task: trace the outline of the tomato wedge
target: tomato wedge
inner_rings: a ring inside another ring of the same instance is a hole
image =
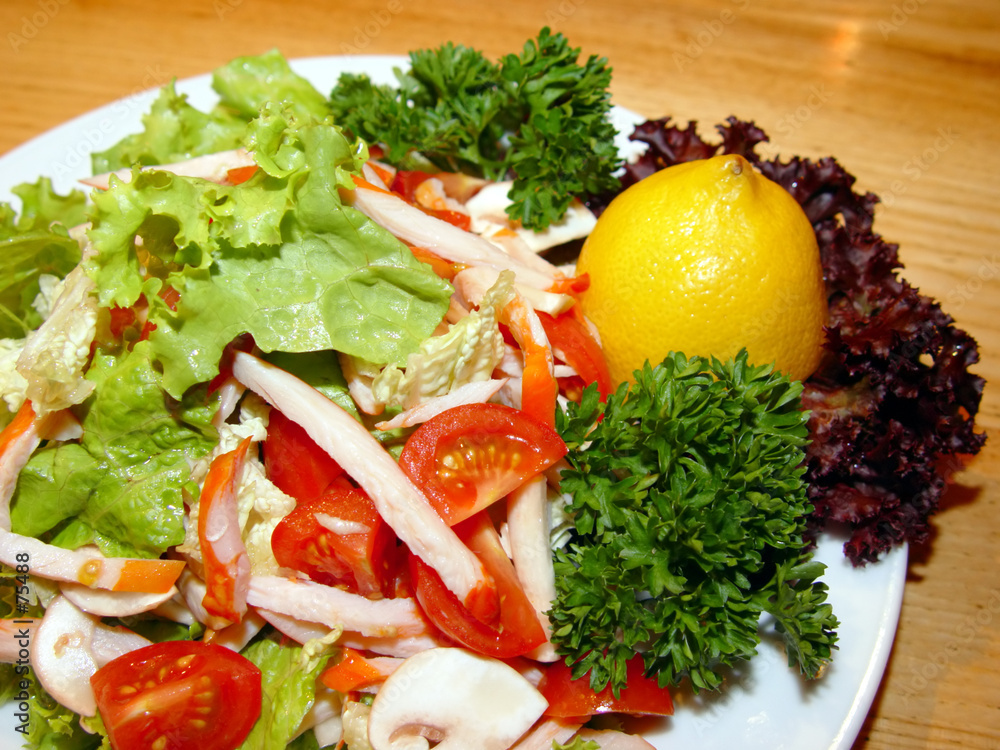
[[[319,497],[299,503],[272,531],[271,543],[275,558],[280,565],[306,573],[312,580],[328,585],[337,585],[370,598],[391,597],[395,588],[395,576],[391,573],[395,538],[391,529],[380,516],[373,502],[363,490],[352,485],[343,477],[331,483]]]
[[[470,649],[485,655],[503,659],[524,655],[545,642],[546,636],[533,607],[527,598],[517,578],[513,565],[501,546],[499,537],[487,513],[479,513],[455,527],[456,533],[477,556],[496,584],[501,604],[497,623],[491,626],[477,619],[443,583],[435,570],[411,553],[409,559],[410,574],[418,602],[429,620],[446,636]]]
[[[321,495],[331,482],[343,474],[342,468],[328,453],[317,445],[301,426],[291,420],[275,408],[270,413],[267,436],[263,445],[265,470],[269,479],[282,491],[301,502],[311,500]]]
[[[243,742],[261,712],[261,672],[253,663],[225,647],[195,641],[169,641],[144,647],[114,659],[96,672],[91,679],[98,707],[114,750],[149,750],[153,748],[170,748],[174,750],[233,750]]]
[[[610,684],[597,693],[589,685],[589,675],[573,680],[571,669],[562,660],[546,665],[538,689],[550,704],[544,714],[557,718],[586,717],[606,713],[665,716],[673,714],[672,698],[667,688],[660,688],[655,678],[645,676],[642,657],[635,657],[629,661],[626,670],[626,684],[616,699]]]
[[[596,382],[602,402],[614,391],[609,369],[600,345],[583,322],[577,319],[571,311],[555,317],[541,311],[536,311],[553,349],[563,361],[575,370],[585,386]],[[568,397],[579,402],[580,395],[572,387],[567,390]]]
[[[566,454],[567,448],[554,430],[519,410],[493,403],[460,405],[441,413],[418,427],[404,445],[399,462],[404,472],[425,494],[441,516],[451,525],[466,519],[501,498],[556,462]]]

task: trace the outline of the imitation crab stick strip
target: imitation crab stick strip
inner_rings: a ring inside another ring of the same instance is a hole
[[[523,360],[520,408],[527,413],[554,428],[556,403],[559,387],[554,374],[554,357],[544,328],[533,306],[515,287],[514,293],[501,310],[499,321],[507,326],[520,348]],[[455,279],[455,289],[470,306],[477,304],[490,286],[500,278],[474,272],[480,269],[469,269],[458,274]],[[511,272],[503,270],[500,275]]]
[[[257,167],[252,157],[244,148],[214,153],[179,162],[147,168],[183,176],[200,178],[221,184],[229,181],[229,172],[233,170]],[[90,177],[80,180],[83,184],[103,190],[109,188],[111,176],[115,176],[123,182],[130,182],[133,171],[129,168]]]
[[[414,426],[427,421],[433,417],[449,409],[462,405],[487,402],[507,383],[507,378],[500,378],[466,383],[444,395],[429,398],[413,407],[405,410],[389,420],[375,423],[376,428],[383,431]]]
[[[0,529],[9,531],[11,527],[10,508],[10,501],[15,490],[18,476],[32,454],[39,445],[41,440],[38,422],[30,401],[26,400],[15,415],[13,419],[0,433]]]
[[[547,483],[544,475],[539,475],[511,493],[507,501],[507,526],[511,555],[518,579],[529,601],[535,609],[548,638],[551,639],[551,628],[546,612],[551,609],[556,596],[555,575],[549,538],[550,534],[547,495]],[[547,642],[538,648],[532,655],[538,661],[554,662],[558,657],[551,643]]]
[[[89,587],[118,591],[161,593],[170,591],[185,566],[184,561],[176,560],[129,558],[107,558],[91,551],[69,550],[44,543],[38,539],[0,530],[0,563],[16,569],[19,564],[27,564],[32,575],[53,580],[81,583]]]
[[[518,295],[501,310],[500,320],[507,325],[522,351],[524,360],[524,368],[522,378],[521,409],[550,427],[555,427],[555,412],[558,393],[558,383],[554,375],[554,357],[538,315],[522,296]]]
[[[482,564],[441,518],[423,494],[404,474],[396,461],[356,419],[318,391],[292,375],[249,354],[237,352],[234,358],[233,374],[243,383],[304,428],[309,436],[333,458],[371,497],[380,515],[412,552],[437,571],[444,583],[477,618],[487,622],[494,618],[499,608],[496,586],[485,571]]]
[[[3,477],[0,504],[0,562],[19,572],[23,570],[33,575],[59,581],[80,583],[89,587],[120,591],[159,593],[170,591],[185,565],[182,561],[125,558],[106,558],[94,551],[69,550],[51,545],[34,538],[10,532],[9,505],[18,475],[39,443],[47,419],[56,418],[54,413],[40,419],[35,417],[30,402],[26,401],[10,424],[0,434],[0,473]]]
[[[485,292],[496,284],[501,271],[491,268],[479,266],[462,269],[454,275],[453,282],[455,288],[467,302],[471,299],[480,300]],[[576,300],[568,294],[541,290],[518,283],[515,276],[514,287],[534,309],[545,312],[555,317],[573,308]]]
[[[424,212],[396,195],[361,181],[353,192],[353,206],[403,241],[426,249],[447,261],[474,266],[488,266],[497,270],[510,269],[515,271],[519,282],[540,289],[551,289],[560,274],[554,266],[544,271],[518,263],[501,249],[489,241]]]
[[[238,513],[238,489],[251,439],[246,437],[236,449],[219,455],[211,463],[200,494],[198,520],[198,535],[204,562],[204,577],[207,589],[202,605],[209,614],[237,624],[247,609],[246,594],[250,577],[250,560],[240,532]]]
[[[324,625],[329,629],[341,628],[376,637],[419,636],[428,633],[428,626],[414,600],[405,598],[375,600],[337,588],[310,581],[273,576],[252,576],[247,599],[250,604],[260,609],[288,615],[296,619]]]
[[[342,631],[336,645],[387,656],[406,658],[427,649],[447,645],[443,640],[430,633],[413,636],[365,636],[353,631]],[[259,608],[255,610],[280,633],[301,644],[328,636],[332,628],[320,623],[303,620],[284,614],[265,609]]]

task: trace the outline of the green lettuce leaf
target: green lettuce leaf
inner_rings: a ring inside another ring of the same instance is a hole
[[[241,654],[258,666],[262,674],[262,696],[261,715],[239,750],[270,750],[274,748],[285,748],[295,735],[303,718],[314,702],[317,679],[325,667],[328,657],[308,658],[303,654],[304,646],[283,644],[269,638],[263,638],[250,644]]]
[[[149,320],[157,326],[150,337],[153,357],[163,366],[163,387],[176,398],[194,384],[214,378],[224,347],[239,334],[250,333],[262,351],[302,352],[335,349],[379,363],[401,363],[431,333],[446,311],[451,289],[387,231],[340,201],[339,189],[350,186],[366,155],[363,145],[350,143],[339,129],[327,123],[296,124],[288,114],[267,109],[250,127],[250,147],[263,168],[244,185],[229,187],[155,171],[136,173],[128,184],[115,180],[109,190],[96,197],[90,236],[97,254],[90,267],[104,305],[132,306],[143,294],[150,303]],[[181,297],[174,310],[155,295],[164,285],[176,289]],[[142,237],[141,258],[133,237]]]
[[[31,304],[39,292],[39,278],[46,273],[62,278],[79,263],[81,253],[78,242],[69,236],[68,229],[85,221],[84,196],[79,190],[63,196],[53,192],[49,178],[40,178],[37,182],[19,185],[12,190],[22,201],[20,215],[8,203],[0,203],[0,338],[22,338],[41,323],[41,317]]]
[[[104,151],[93,153],[91,158],[93,173],[99,174],[137,165],[149,165],[173,163],[206,154],[234,149],[241,144],[247,120],[232,111],[218,107],[210,112],[202,112],[188,103],[187,95],[176,92],[174,82],[163,87],[150,109],[142,118],[143,131],[128,136]]]
[[[160,377],[149,356],[150,342],[139,342],[130,353],[119,355],[97,352],[87,377],[98,385],[94,395],[84,403],[83,436],[79,444],[69,443],[48,446],[35,453],[19,479],[11,509],[13,530],[34,536],[50,533],[52,543],[71,548],[95,542],[106,555],[155,557],[184,540],[183,517],[183,489],[190,480],[191,462],[208,453],[217,439],[210,421],[214,410],[203,401],[204,392],[198,389],[181,402],[168,397],[160,386]]]
[[[221,100],[207,112],[199,110],[190,104],[186,95],[178,93],[173,82],[163,87],[148,113],[143,116],[143,131],[128,136],[104,151],[92,154],[92,169],[98,174],[139,165],[145,166],[178,162],[198,156],[237,148],[242,145],[246,124],[257,115],[263,104],[270,102],[286,108],[299,120],[322,119],[329,114],[325,98],[308,81],[294,73],[279,52],[272,51],[262,55],[237,58],[213,72],[212,85]]]
[[[329,113],[326,98],[305,79],[293,72],[284,57],[276,49],[260,55],[236,58],[214,72],[212,87],[221,97],[219,108],[231,110],[248,120],[257,116],[259,110],[266,103],[276,103],[287,109],[299,120],[323,120]]]
[[[55,222],[69,229],[86,221],[86,198],[81,190],[72,190],[65,196],[54,191],[49,177],[41,177],[34,183],[24,183],[13,188],[12,192],[21,200],[21,213],[16,225],[19,232],[48,229]],[[4,231],[0,228],[0,237]]]

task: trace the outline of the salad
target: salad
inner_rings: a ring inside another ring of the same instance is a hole
[[[145,130],[94,156],[93,193],[54,194],[46,180],[17,188],[22,210],[0,215],[12,255],[4,302],[6,428],[0,438],[7,517],[0,519],[0,556],[11,584],[3,626],[31,643],[28,664],[11,652],[4,675],[7,698],[32,690],[31,744],[59,747],[391,747],[410,732],[459,747],[593,747],[626,739],[618,730],[591,726],[591,715],[671,714],[671,686],[719,687],[725,668],[755,655],[761,614],[773,617],[792,665],[815,678],[832,657],[837,625],[808,546],[814,486],[806,482],[809,428],[800,400],[817,392],[743,360],[717,363],[677,356],[639,374],[633,386],[609,383],[595,336],[572,308],[586,281],[544,255],[586,235],[620,164],[611,146],[574,151],[573,142],[610,144],[606,65],[594,58],[581,65],[564,39],[547,31],[493,68],[462,47],[416,53],[397,90],[346,76],[328,98],[293,73],[277,53],[234,61],[213,76],[220,105],[198,112],[168,85],[145,119]],[[753,491],[772,499],[737,535],[699,486],[729,500],[747,489],[731,482],[736,454],[698,466],[709,482],[681,492],[681,511],[702,508],[717,524],[684,539],[718,544],[717,556],[666,557],[645,505],[660,502],[685,474],[659,465],[657,455],[696,444],[706,456],[725,454],[698,415],[706,400],[725,412],[738,402],[763,418],[755,431],[737,413],[729,425],[760,459]],[[670,444],[665,394],[687,432]],[[420,103],[428,117],[411,117],[406,101]],[[461,102],[464,120],[445,108]]]

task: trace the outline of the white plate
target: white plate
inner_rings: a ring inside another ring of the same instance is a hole
[[[644,734],[658,749],[696,747],[705,750],[849,750],[862,725],[877,690],[891,649],[901,604],[907,564],[906,548],[898,548],[877,564],[855,570],[841,553],[843,539],[829,534],[822,537],[816,557],[829,565],[824,578],[830,589],[828,597],[841,621],[839,647],[829,671],[818,681],[808,683],[788,668],[780,644],[766,637],[758,654],[745,669],[733,673],[719,693],[695,695],[676,695],[676,713],[671,719],[644,723]],[[58,190],[64,192],[75,186],[75,180],[89,175],[89,153],[106,149],[126,135],[141,129],[141,118],[157,94],[150,90],[113,103],[76,118],[27,143],[0,158],[0,201],[11,200],[10,187],[47,174]],[[407,58],[376,56],[307,58],[293,61],[293,68],[311,81],[324,94],[330,91],[342,71],[366,72],[378,83],[393,83],[392,67],[405,64]],[[187,94],[192,104],[205,110],[216,101],[208,74],[179,82],[178,90]],[[0,719],[0,747],[15,746],[14,722],[9,706]],[[628,132],[628,125],[643,118],[619,107],[614,114],[619,129]],[[623,132],[620,147],[630,149]]]

